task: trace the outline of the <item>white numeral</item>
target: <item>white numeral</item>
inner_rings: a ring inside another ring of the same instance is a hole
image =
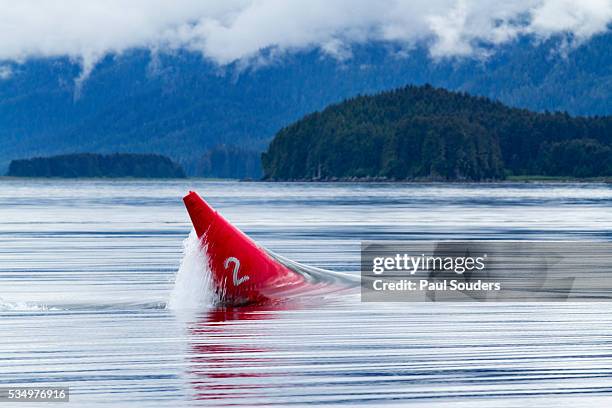
[[[230,257],[225,260],[224,265],[224,269],[228,269],[230,263],[234,263],[233,274],[233,282],[234,286],[237,286],[246,281],[250,279],[248,275],[246,275],[240,278],[238,276],[239,269],[240,267],[240,260],[234,257]]]

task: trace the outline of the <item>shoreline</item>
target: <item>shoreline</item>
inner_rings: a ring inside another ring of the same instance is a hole
[[[539,176],[512,176],[505,179],[493,180],[451,180],[429,179],[392,180],[392,179],[372,177],[360,178],[340,178],[318,179],[291,179],[287,180],[259,179],[212,178],[202,177],[168,178],[141,177],[143,178],[133,177],[30,177],[0,176],[0,182],[5,181],[30,180],[53,181],[170,181],[199,181],[261,183],[358,183],[368,184],[371,183],[406,184],[510,184],[527,183],[560,184],[565,183],[569,184],[576,183],[595,183],[612,184],[612,177],[575,178],[569,177]]]
[[[434,178],[424,178],[397,180],[380,177],[350,177],[318,179],[292,179],[282,180],[283,179],[252,180],[248,181],[269,182],[279,182],[289,183],[293,182],[302,183],[391,183],[414,184],[499,184],[510,183],[514,184],[519,183],[603,183],[608,184],[612,183],[612,176],[608,177],[597,177],[583,178],[559,176],[550,176],[529,175],[525,176],[510,176],[504,179],[470,180],[445,180]]]

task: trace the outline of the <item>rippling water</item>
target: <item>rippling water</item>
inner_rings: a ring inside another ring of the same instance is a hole
[[[612,187],[602,184],[488,184],[484,185],[396,184],[288,184],[188,181],[73,181],[0,179],[0,385],[70,385],[72,406],[114,405],[141,406],[332,404],[408,405],[484,407],[529,406],[608,406],[612,404],[612,304],[361,304],[357,292],[340,293],[312,302],[292,302],[277,306],[194,310],[167,307],[190,226],[180,198],[188,189],[196,189],[229,219],[263,245],[280,255],[317,267],[356,274],[359,266],[359,243],[366,239],[575,239],[612,240]],[[188,299],[197,282],[179,287],[178,298]]]

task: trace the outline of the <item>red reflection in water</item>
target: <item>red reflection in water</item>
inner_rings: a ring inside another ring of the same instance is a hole
[[[280,311],[296,309],[299,305],[287,302],[283,303],[247,306],[243,307],[228,307],[211,310],[202,315],[199,320],[189,325],[189,367],[188,371],[195,399],[219,399],[254,397],[252,391],[261,387],[260,382],[252,379],[272,376],[267,370],[275,365],[275,360],[268,356],[273,350],[260,344],[265,343],[266,329],[269,329],[268,321],[278,319]],[[282,373],[274,372],[275,377]]]

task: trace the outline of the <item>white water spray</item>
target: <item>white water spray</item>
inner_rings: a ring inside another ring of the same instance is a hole
[[[175,278],[175,283],[169,299],[167,307],[173,310],[195,309],[200,310],[205,309],[211,306],[215,303],[215,296],[212,286],[212,276],[209,264],[209,260],[201,246],[201,242],[193,230],[187,239],[183,240],[183,258]]]
[[[46,305],[42,304],[38,304],[26,302],[11,302],[5,301],[0,297],[0,311],[39,311],[58,310],[55,308],[50,308]]]

